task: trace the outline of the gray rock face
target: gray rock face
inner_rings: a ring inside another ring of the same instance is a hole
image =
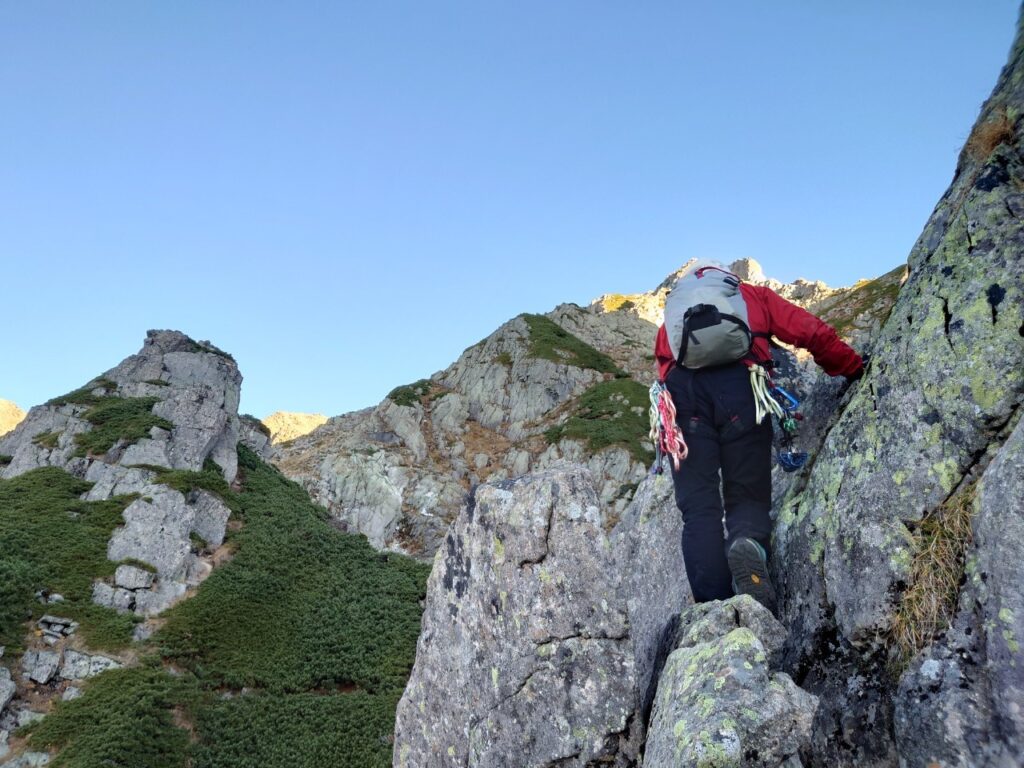
[[[771,658],[778,659],[787,633],[768,611],[747,595],[720,602],[705,603],[689,609],[680,618],[680,638],[660,677],[643,760],[644,768],[675,768],[679,766],[777,766],[799,764],[798,752],[808,745],[818,699],[797,687],[787,674],[772,671]]]
[[[63,680],[82,680],[96,675],[109,669],[118,668],[122,666],[118,661],[101,655],[89,655],[68,649],[64,652],[59,674]]]
[[[514,753],[520,766],[634,765],[638,757],[644,710],[653,698],[656,667],[663,662],[674,616],[689,600],[680,551],[680,521],[665,479],[644,483],[622,521],[610,534],[611,521],[601,507],[590,474],[581,468],[565,467],[480,487],[452,527],[435,559],[415,668],[397,712],[395,766],[465,765],[502,767]]]
[[[0,768],[38,768],[50,764],[50,757],[47,753],[39,752],[26,752],[11,760],[0,765]]]
[[[944,765],[1008,765],[1020,762],[1019,662],[1002,632],[1017,638],[1013,597],[1020,554],[1014,502],[1021,492],[1004,468],[1013,466],[1014,438],[1001,445],[1018,418],[1024,391],[1024,280],[1020,266],[1022,239],[1020,184],[1024,174],[1013,117],[1024,107],[1024,47],[1019,37],[991,100],[986,103],[952,182],[910,255],[907,279],[875,344],[869,374],[839,401],[834,426],[828,424],[809,473],[796,479],[778,515],[773,545],[785,623],[791,630],[786,663],[804,687],[821,696],[812,742],[813,759],[829,765],[925,765],[933,759]],[[910,574],[921,518],[935,518],[948,498],[959,493],[984,472],[975,506],[974,543],[967,556],[968,580],[951,626],[914,661],[895,691],[885,670],[888,634]],[[992,503],[998,514],[983,512]]]
[[[129,590],[146,589],[152,585],[155,577],[152,572],[135,566],[127,565],[120,565],[115,572],[115,584],[119,587]]]
[[[56,675],[61,657],[60,653],[51,651],[40,651],[30,650],[25,653],[22,660],[23,677],[39,684],[48,684]]]
[[[975,498],[974,541],[968,560],[968,581],[961,596],[959,611],[949,631],[919,657],[901,679],[896,699],[896,735],[900,753],[912,763],[936,763],[953,766],[999,766],[1024,764],[1024,656],[1019,645],[1024,634],[1024,597],[1018,587],[1024,555],[1024,421],[1019,423],[981,477]]]
[[[248,415],[241,415],[240,419],[239,434],[239,442],[254,452],[262,459],[269,462],[278,452],[272,443],[271,432],[260,420]]]
[[[237,413],[241,376],[232,360],[208,343],[198,343],[175,331],[150,331],[142,350],[98,378],[94,394],[101,397],[150,397],[158,399],[152,411],[175,426],[170,432],[159,429],[131,445],[117,445],[104,456],[76,459],[74,435],[93,428],[82,416],[90,406],[77,404],[35,406],[16,429],[0,438],[0,452],[13,456],[11,463],[0,472],[0,476],[10,478],[38,466],[56,465],[84,478],[91,463],[100,462],[125,468],[133,464],[146,464],[199,471],[207,459],[215,460],[223,469],[226,480],[233,481],[237,468],[235,446],[238,440],[239,424]],[[33,438],[46,433],[60,433],[54,448],[34,442]]]
[[[616,567],[629,619],[629,631],[633,647],[638,711],[642,722],[646,722],[653,702],[659,672],[671,647],[675,618],[682,607],[693,603],[685,573],[681,549],[682,520],[676,505],[671,477],[666,474],[647,478],[639,487],[631,504],[613,530],[611,538],[612,551],[616,554]]]
[[[157,579],[123,568],[117,585],[95,584],[94,597],[96,603],[149,616],[168,607],[210,571],[197,550],[197,536],[214,548],[222,543],[229,510],[219,499],[202,490],[185,495],[156,482],[155,467],[200,471],[209,459],[221,466],[225,480],[233,481],[237,470],[236,446],[239,434],[238,404],[241,376],[233,360],[207,342],[197,342],[176,331],[150,331],[142,350],[93,381],[92,395],[104,398],[154,398],[153,413],[174,425],[170,431],[153,426],[149,435],[128,446],[119,441],[105,455],[78,457],[75,436],[94,428],[84,417],[90,406],[73,402],[34,407],[17,429],[0,439],[0,452],[13,455],[10,465],[0,468],[0,477],[12,477],[40,466],[55,465],[94,484],[83,498],[98,501],[118,495],[136,494],[140,497],[124,511],[125,525],[114,532],[107,551],[110,560],[136,559],[156,567]],[[54,441],[38,441],[38,435],[56,434]],[[133,584],[123,583],[126,574],[135,573]]]
[[[0,713],[2,713],[14,696],[16,689],[16,685],[12,680],[10,672],[6,667],[0,666]]]
[[[501,766],[515,753],[519,766],[585,765],[598,760],[610,765],[627,765],[635,759],[638,748],[635,720],[634,660],[629,641],[626,605],[617,588],[611,546],[591,479],[583,471],[566,469],[481,487],[452,527],[435,559],[414,672],[397,711],[395,766]]]

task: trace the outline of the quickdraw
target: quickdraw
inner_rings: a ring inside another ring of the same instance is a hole
[[[793,472],[801,468],[808,461],[808,453],[795,450],[795,442],[798,426],[798,421],[802,420],[802,415],[798,413],[799,401],[785,389],[775,384],[762,366],[756,365],[750,368],[751,385],[754,393],[756,423],[761,424],[765,416],[773,414],[778,418],[782,433],[780,440],[780,448],[776,455],[779,464],[786,473]]]
[[[655,447],[656,457],[651,469],[651,474],[661,474],[663,470],[663,458],[667,455],[671,458],[673,469],[678,471],[682,462],[687,458],[688,450],[684,437],[676,422],[676,410],[670,394],[664,384],[656,381],[650,388],[650,431],[649,435]]]

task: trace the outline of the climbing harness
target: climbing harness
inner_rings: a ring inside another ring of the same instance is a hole
[[[759,365],[750,366],[750,378],[755,401],[755,415],[756,423],[761,424],[765,416],[774,415],[778,418],[782,433],[780,450],[776,454],[779,465],[788,473],[801,469],[808,459],[808,453],[795,450],[795,440],[797,433],[798,421],[802,420],[802,415],[798,413],[799,401],[785,389],[773,383],[766,369]]]
[[[668,455],[671,459],[673,467],[678,472],[682,461],[686,460],[688,448],[676,421],[676,409],[669,392],[663,383],[655,381],[650,388],[650,407],[649,411],[650,421],[650,437],[655,446],[656,457],[651,469],[651,474],[661,474],[663,470],[663,456]]]

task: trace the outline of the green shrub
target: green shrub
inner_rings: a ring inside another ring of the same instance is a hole
[[[94,405],[117,389],[117,383],[104,377],[99,377],[80,388],[66,394],[47,401],[46,405],[60,406],[68,404],[75,404]],[[97,389],[105,390],[103,395],[96,395],[92,393]]]
[[[303,693],[280,697],[269,695],[249,695],[213,702],[199,711],[197,725],[200,740],[194,750],[194,768],[317,768],[324,766],[343,768],[390,768],[392,761],[391,741],[397,697],[352,692],[325,694]]]
[[[114,528],[123,522],[122,513],[132,497],[122,497],[100,502],[86,502],[78,498],[92,486],[57,468],[44,466],[8,480],[0,480],[0,644],[19,648],[25,631],[24,621],[41,616],[48,609],[34,598],[41,588],[60,593],[66,600],[60,607],[60,613],[81,622],[80,633],[91,648],[117,648],[129,643],[133,623],[132,618],[93,604],[91,600],[93,579],[111,576],[116,566],[106,559],[107,543]]]
[[[161,386],[165,387],[170,386],[170,383],[161,379],[148,379],[145,383],[157,386]]]
[[[422,379],[411,384],[399,386],[394,389],[387,395],[387,399],[391,400],[398,405],[403,406],[411,406],[420,402],[422,398],[429,392],[431,385],[430,379]]]
[[[194,698],[194,683],[187,677],[172,677],[161,669],[144,666],[105,672],[87,683],[86,696],[67,702],[59,702],[54,712],[31,728],[29,739],[32,748],[61,748],[61,753],[50,765],[54,768],[92,768],[102,766],[122,766],[134,768],[185,768],[190,741],[188,731],[174,726],[174,714]]]
[[[169,659],[195,672],[203,684],[233,688],[249,687],[281,692],[354,684],[374,693],[402,691],[413,660],[428,567],[405,557],[377,553],[362,536],[340,533],[329,525],[325,509],[313,504],[304,490],[240,446],[240,462],[246,474],[244,492],[237,496],[244,525],[235,538],[238,550],[232,560],[214,571],[194,597],[170,609],[166,626],[157,637]]]
[[[501,352],[493,358],[493,362],[509,367],[512,365],[513,361],[511,354],[507,352]]]
[[[554,362],[621,376],[626,375],[608,356],[582,341],[545,316],[533,314],[520,315],[527,324],[529,331],[529,353],[532,357],[550,360]]]
[[[13,460],[13,456],[6,454],[0,454],[0,466],[6,466],[10,464]]]
[[[156,426],[170,431],[174,427],[170,422],[152,413],[152,408],[160,399],[155,397],[135,398],[108,397],[99,399],[82,417],[94,426],[91,430],[74,436],[79,447],[75,455],[84,456],[90,453],[97,455],[105,454],[118,440],[123,439],[131,443],[148,436],[150,429]]]
[[[130,566],[153,573],[157,573],[156,567],[149,563],[135,558],[125,558],[118,562],[117,565],[125,565]]]
[[[405,557],[374,551],[362,536],[340,533],[329,524],[325,510],[311,502],[303,489],[241,446],[238,454],[245,481],[236,497],[243,526],[235,538],[237,549],[233,559],[216,569],[192,597],[166,611],[167,623],[151,641],[165,665],[174,664],[174,676],[154,666],[106,672],[86,682],[83,697],[63,704],[30,731],[30,745],[62,749],[52,766],[91,768],[104,765],[182,768],[317,768],[326,764],[343,768],[385,768],[390,765],[395,710],[414,658],[428,567]]]
[[[61,432],[57,431],[52,431],[39,434],[32,438],[33,443],[47,449],[51,450],[57,447]]]
[[[206,459],[202,471],[178,470],[170,470],[163,468],[156,468],[158,472],[155,482],[162,484],[186,494],[196,490],[203,489],[221,498],[233,512],[239,512],[239,503],[236,494],[232,492],[229,485],[223,478],[223,469],[211,459]]]
[[[648,441],[649,425],[648,411],[649,399],[648,389],[633,379],[616,379],[598,383],[583,393],[574,405],[572,414],[566,422],[548,429],[545,433],[546,440],[552,444],[565,437],[584,441],[591,454],[613,445],[625,447],[635,459],[645,464],[653,463],[654,453],[643,447],[642,442]],[[633,408],[642,408],[638,414]]]

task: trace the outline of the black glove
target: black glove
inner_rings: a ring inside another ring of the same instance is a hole
[[[861,357],[862,365],[857,372],[846,377],[848,382],[852,382],[860,379],[863,375],[871,359],[871,355],[868,353],[864,353]]]

